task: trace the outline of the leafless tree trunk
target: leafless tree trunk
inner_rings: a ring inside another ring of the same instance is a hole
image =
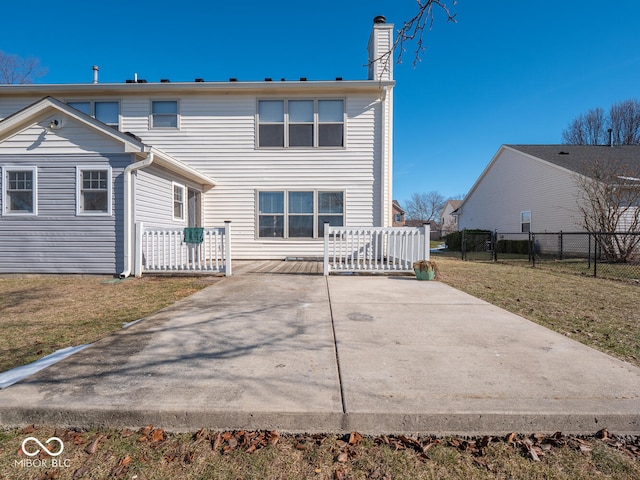
[[[0,50],[0,84],[30,84],[37,78],[42,76],[46,73],[46,69],[40,67],[40,63],[38,59],[31,57],[23,58],[17,55],[6,54]]]
[[[576,174],[576,182],[580,190],[578,207],[583,219],[583,225],[586,230],[593,233],[608,232],[618,232],[614,235],[600,236],[602,251],[607,261],[626,262],[640,253],[640,235],[634,234],[640,231],[640,174],[639,170],[621,162],[609,162],[597,161],[589,165],[585,165],[583,169],[584,175]]]

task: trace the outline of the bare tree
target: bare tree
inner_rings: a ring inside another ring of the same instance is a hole
[[[640,168],[637,163],[633,165],[622,162],[602,161],[597,161],[584,166],[582,174],[576,174],[576,182],[580,190],[578,208],[582,217],[583,227],[589,232],[595,233],[606,232],[618,232],[614,235],[602,235],[600,245],[604,256],[608,261],[625,262],[639,253],[640,237],[637,233],[640,229]]]
[[[17,55],[7,54],[0,50],[0,84],[30,84],[37,78],[46,74],[46,69],[42,68],[38,59],[31,57],[23,58]]]
[[[612,105],[607,115],[601,107],[589,110],[585,113],[577,116],[562,133],[563,142],[567,144],[582,145],[600,145],[607,144],[611,141],[614,145],[640,145],[640,102],[636,99],[629,99]],[[609,139],[609,130],[613,136]]]
[[[406,218],[409,220],[424,222],[430,222],[438,219],[439,215],[446,203],[444,196],[434,190],[427,193],[414,193],[405,205]]]
[[[614,144],[621,145],[635,145],[640,144],[640,102],[636,99],[630,99],[612,105],[610,110],[609,119],[609,126],[612,130]]]
[[[598,107],[588,111],[584,114],[581,114],[571,122],[568,128],[563,131],[562,135],[564,143],[568,144],[583,145],[600,145],[606,142],[605,114],[602,108]]]

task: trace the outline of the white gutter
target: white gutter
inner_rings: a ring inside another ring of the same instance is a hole
[[[132,237],[133,227],[132,223],[133,219],[133,198],[132,172],[145,168],[151,165],[154,160],[154,155],[153,151],[149,151],[145,160],[128,165],[124,171],[124,249],[124,266],[125,270],[118,277],[125,278],[131,275],[133,258],[132,251],[133,242]]]

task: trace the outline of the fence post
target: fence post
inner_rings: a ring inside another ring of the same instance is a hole
[[[532,254],[532,265],[534,269],[536,265],[536,261],[535,242],[535,234],[530,232],[529,231],[530,238],[530,242]]]
[[[324,255],[323,274],[327,277],[329,274],[329,229],[330,225],[329,222],[324,222]]]
[[[588,267],[586,268],[590,269],[591,265],[591,233],[588,233]]]
[[[424,254],[423,259],[428,260],[430,260],[430,225],[428,222],[424,222],[426,223],[423,223],[424,235]]]
[[[600,247],[600,238],[595,235],[598,235],[594,233],[594,277],[597,277],[597,263],[598,251]]]
[[[559,249],[560,247],[559,256],[559,260],[563,261],[563,234],[562,229],[559,234]]]
[[[224,230],[224,234],[225,240],[224,238],[225,256],[225,276],[231,276],[232,274],[231,244],[231,221],[227,220],[228,221],[224,221],[225,225]]]
[[[492,233],[492,237],[491,242],[492,240],[493,256],[493,261],[497,263],[498,258],[497,249],[497,244],[498,232],[496,228]]]
[[[461,260],[465,261],[465,254],[466,240],[465,235],[466,229],[464,229],[462,230],[461,239]]]
[[[135,277],[141,277],[142,273],[143,263],[142,244],[143,238],[144,227],[142,222],[135,222],[135,232],[134,236],[135,240],[134,247],[134,252],[133,273]]]

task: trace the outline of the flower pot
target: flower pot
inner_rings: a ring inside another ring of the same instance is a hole
[[[416,277],[417,280],[433,280],[435,276],[435,270],[425,270],[415,269]]]

